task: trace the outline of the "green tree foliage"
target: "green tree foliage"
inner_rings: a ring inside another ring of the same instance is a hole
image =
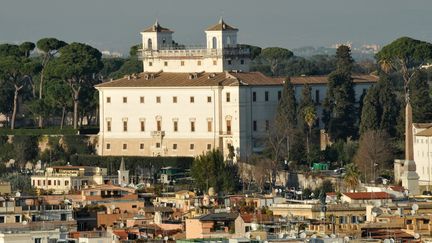
[[[37,157],[39,149],[38,146],[38,137],[36,136],[14,136],[13,139],[14,153],[16,161],[22,166],[28,161],[34,160]]]
[[[360,129],[360,133],[362,134],[369,130],[382,130],[386,131],[389,135],[394,136],[396,135],[396,131],[397,121],[399,114],[399,107],[396,95],[395,95],[393,87],[389,79],[386,75],[381,75],[380,79],[376,85],[372,87],[368,90],[363,102],[363,107],[361,116]]]
[[[101,60],[102,54],[96,49],[88,45],[80,43],[72,43],[60,49],[60,57],[56,58],[52,63],[51,72],[53,76],[58,77],[68,85],[71,91],[71,97],[73,101],[73,124],[75,130],[78,126],[79,104],[79,99],[81,91],[85,85],[95,84],[97,81],[96,74],[103,68],[103,64]]]
[[[238,173],[235,165],[229,164],[224,162],[223,155],[219,150],[212,150],[195,158],[192,165],[191,172],[193,178],[194,178],[196,186],[203,192],[207,192],[210,187],[214,188],[216,192],[235,192],[238,188]]]
[[[337,69],[328,76],[328,89],[324,104],[323,121],[331,139],[335,141],[340,139],[345,140],[349,137],[355,137],[357,132],[356,126],[357,120],[357,110],[355,106],[355,98],[354,85],[351,76],[351,72],[353,61],[351,57],[350,50],[347,46],[340,46],[337,51],[336,57],[337,61]]]
[[[262,48],[261,47],[245,44],[240,44],[239,47],[243,49],[249,49],[251,59],[253,60],[261,54],[262,50]]]
[[[71,109],[72,106],[71,93],[69,86],[65,83],[59,80],[53,80],[47,84],[46,90],[46,94],[44,100],[45,107],[48,107],[51,112],[51,115],[60,115],[61,117],[60,128],[63,129],[67,112]]]
[[[303,87],[298,107],[298,119],[297,117],[299,128],[304,131],[307,131],[309,127],[308,126],[307,122],[305,120],[305,109],[311,109],[310,107],[314,108],[314,101],[312,100],[312,96],[311,91],[312,93],[312,88],[307,84],[306,83]]]
[[[359,179],[361,174],[358,168],[355,163],[350,163],[345,166],[345,173],[343,177],[343,180],[345,187],[355,192],[356,188],[360,185],[360,179]]]
[[[424,71],[418,70],[420,71],[415,72],[413,76],[409,85],[410,99],[413,110],[413,122],[422,123],[427,123],[432,122],[432,100],[430,94],[430,87],[428,83],[428,74]]]
[[[123,65],[122,63],[121,67],[108,75],[109,78],[113,78],[115,79],[123,77],[124,75],[143,72],[143,67],[142,63],[143,62],[138,59],[139,52],[138,51],[141,46],[139,45],[135,45],[131,47],[129,52],[130,56],[129,58],[125,59]]]
[[[289,50],[284,48],[276,47],[269,47],[264,49],[263,49],[260,56],[269,64],[271,72],[273,76],[276,76],[280,74],[281,64],[286,60],[292,57],[293,53]]]

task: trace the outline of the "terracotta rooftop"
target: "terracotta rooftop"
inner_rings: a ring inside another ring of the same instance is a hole
[[[390,195],[388,193],[384,192],[355,192],[351,193],[345,192],[347,193],[342,193],[346,196],[354,200],[358,200],[371,199],[369,200],[378,199],[390,199]]]
[[[328,82],[328,76],[324,75],[322,76],[307,76],[291,77],[291,82],[294,84],[327,84]],[[354,84],[355,83],[373,83],[377,82],[379,78],[377,76],[373,75],[354,75],[352,76]]]
[[[215,31],[230,30],[237,31],[238,29],[225,23],[222,18],[221,18],[217,24],[213,25],[206,29],[206,31]]]
[[[159,25],[158,21],[156,21],[155,24],[149,27],[142,31],[145,32],[163,32],[172,33],[173,31],[167,28],[165,28]]]

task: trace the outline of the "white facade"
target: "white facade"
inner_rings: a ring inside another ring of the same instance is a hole
[[[416,166],[416,171],[419,176],[419,185],[421,186],[428,185],[432,185],[432,134],[431,130],[432,124],[413,124],[413,134],[414,138],[413,139],[414,159]]]

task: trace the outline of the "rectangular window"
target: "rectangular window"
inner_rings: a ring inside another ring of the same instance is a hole
[[[228,91],[226,94],[226,102],[230,102],[230,94]]]
[[[128,122],[127,121],[123,121],[123,131],[126,132],[127,132],[128,128]]]
[[[0,216],[0,223],[5,223],[5,217],[4,216]]]
[[[107,131],[110,132],[111,132],[111,121],[107,121]]]
[[[190,150],[194,150],[194,144],[190,144]]]
[[[110,143],[106,143],[106,149],[109,150],[111,149],[111,144]]]
[[[69,181],[65,181],[65,186],[68,186],[69,185]]]
[[[229,60],[227,61],[228,65],[231,65],[233,63],[231,62],[233,61]]]
[[[193,121],[192,120],[190,124],[191,128],[191,132],[195,132],[195,122]]]
[[[226,128],[227,134],[231,134],[231,120],[226,120]]]
[[[161,121],[159,120],[157,120],[157,131],[161,131]]]
[[[184,66],[185,64],[185,62],[183,61],[181,61],[181,66]]]
[[[42,243],[42,238],[35,238],[34,241],[34,243]]]
[[[215,65],[217,65],[217,61],[215,59],[213,62],[213,65],[217,66]]]
[[[106,103],[111,103],[111,97],[106,97]]]
[[[48,180],[47,184],[50,186],[52,184],[51,180]]]
[[[174,96],[172,97],[173,103],[177,103],[177,96]]]
[[[149,66],[152,66],[152,62],[149,62]]]
[[[122,148],[123,150],[127,150],[127,144],[125,143],[123,143]]]
[[[144,121],[140,121],[140,129],[143,133],[145,130],[145,122]]]
[[[207,128],[208,132],[212,132],[212,121],[208,121],[207,124],[208,130]]]
[[[257,99],[256,92],[253,92],[252,95],[252,101],[255,102],[256,102]]]
[[[194,103],[194,96],[190,96],[190,103]]]
[[[269,131],[269,120],[266,120],[265,123],[265,130],[268,131]]]
[[[123,97],[123,103],[127,103],[127,97]]]
[[[145,99],[144,96],[141,96],[140,99],[140,103],[145,103]]]
[[[166,60],[164,63],[164,66],[168,66],[168,62]]]
[[[199,61],[201,60],[197,61],[197,65],[200,66],[201,66],[201,61]]]
[[[253,131],[255,131],[256,133],[257,129],[257,122],[255,119],[253,122]]]
[[[161,98],[162,97],[158,96],[156,98],[156,103],[161,103]]]
[[[269,92],[267,91],[265,91],[265,101],[269,101]]]
[[[315,103],[317,103],[317,105],[320,101],[320,94],[319,90],[316,90],[315,93]]]
[[[207,96],[207,102],[210,103],[212,102],[212,97],[211,96]]]
[[[174,121],[173,124],[173,131],[176,132],[178,131],[178,121]]]
[[[211,150],[211,146],[212,148],[211,144],[207,144],[207,150]]]
[[[175,150],[177,150],[177,144],[173,144],[173,145],[172,149]]]
[[[20,216],[15,216],[15,222],[18,223],[20,222]]]
[[[156,143],[156,148],[160,148],[161,146],[161,144],[160,143]]]
[[[140,143],[140,150],[144,150],[144,143]]]
[[[240,61],[241,65],[244,65],[244,59],[241,59]]]
[[[282,92],[280,91],[278,91],[278,102],[281,98]]]

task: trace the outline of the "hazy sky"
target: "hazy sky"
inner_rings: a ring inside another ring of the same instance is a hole
[[[203,30],[210,25],[216,23],[221,15],[230,24],[240,29],[239,34],[239,42],[265,47],[276,46],[291,48],[306,46],[329,46],[334,43],[350,41],[358,45],[366,43],[384,44],[396,38],[404,35],[432,42],[432,0],[0,0],[0,42],[36,41],[43,37],[52,36],[69,42],[76,41],[88,43],[102,50],[120,51],[125,52],[132,45],[140,42],[139,31],[152,24],[157,18],[161,25],[175,31],[174,38],[177,42],[185,44],[203,44],[204,36]]]

